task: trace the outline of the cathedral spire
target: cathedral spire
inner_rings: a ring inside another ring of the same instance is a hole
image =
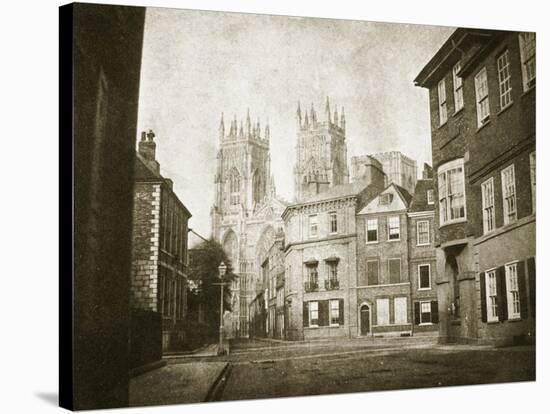
[[[346,127],[346,122],[345,118],[344,107],[342,107],[342,111],[340,123],[340,126],[344,131]]]
[[[301,127],[302,121],[302,117],[300,105],[300,101],[298,99],[298,103],[296,115],[297,129],[299,130]]]
[[[335,104],[334,117],[334,123],[337,127],[338,125],[338,114],[337,107]]]
[[[260,121],[258,117],[257,121],[257,125],[256,123],[257,127],[256,129],[257,131],[257,135],[258,139],[259,139],[261,135],[261,132]]]
[[[267,119],[265,130],[265,138],[268,142],[270,139],[270,132],[269,123],[269,119]]]
[[[249,108],[247,108],[246,125],[246,135],[249,136],[250,136],[251,132],[251,124],[250,117]]]
[[[317,121],[313,103],[311,105],[311,110],[310,115],[312,124],[313,124]]]
[[[221,114],[221,117],[219,129],[219,136],[220,140],[224,140],[223,139],[225,135],[224,117],[223,111]]]
[[[330,109],[329,98],[327,95],[326,100],[326,107],[325,109],[327,118],[329,125],[331,122],[331,114]]]
[[[304,123],[304,127],[306,130],[309,126],[309,120],[307,111],[306,109]]]
[[[243,124],[241,120],[240,124],[239,137],[242,138],[244,137]]]

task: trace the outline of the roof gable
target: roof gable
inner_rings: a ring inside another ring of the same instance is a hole
[[[358,214],[367,214],[386,213],[406,210],[411,196],[403,189],[394,184],[391,184],[373,199],[369,202],[366,205]]]

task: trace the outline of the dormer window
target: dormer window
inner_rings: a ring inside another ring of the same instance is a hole
[[[379,205],[389,205],[391,202],[393,198],[393,194],[389,193],[384,193],[386,194],[381,194],[379,198]]]

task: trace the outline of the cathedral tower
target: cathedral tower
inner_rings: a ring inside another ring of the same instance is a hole
[[[271,190],[272,181],[270,171],[270,161],[269,144],[270,130],[268,124],[262,132],[259,119],[255,122],[251,120],[249,110],[247,112],[245,120],[238,122],[236,116],[230,121],[227,130],[222,112],[219,128],[219,145],[215,178],[215,199],[212,213],[213,237],[218,240],[220,233],[216,223],[232,215],[235,219],[240,215],[245,217],[251,214],[255,207],[262,203]]]
[[[327,96],[324,115],[317,114],[312,103],[309,113],[306,108],[303,113],[299,101],[296,116],[297,139],[296,150],[296,160],[294,168],[294,179],[295,183],[294,192],[296,201],[301,201],[320,193],[333,186],[349,183],[349,173],[347,163],[347,148],[345,139],[346,123],[343,107],[339,116],[336,106],[332,114],[328,96]]]

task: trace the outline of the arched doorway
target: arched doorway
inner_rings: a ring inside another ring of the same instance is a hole
[[[360,328],[361,336],[365,336],[369,335],[371,329],[370,322],[370,308],[367,304],[363,304],[360,308]]]

